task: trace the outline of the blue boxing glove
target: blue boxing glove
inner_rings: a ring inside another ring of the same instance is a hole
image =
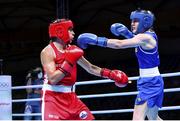
[[[79,46],[80,47],[83,49],[85,49],[89,46],[87,45],[95,45],[103,47],[106,47],[107,45],[107,40],[109,40],[105,37],[97,37],[97,35],[90,33],[82,33],[84,34],[80,34],[77,39],[77,43]]]
[[[115,23],[113,24],[112,24],[110,29],[112,33],[116,36],[121,36],[119,35],[123,36],[128,39],[129,38],[130,38],[134,37],[133,33],[130,31],[129,31],[127,27],[120,23]]]

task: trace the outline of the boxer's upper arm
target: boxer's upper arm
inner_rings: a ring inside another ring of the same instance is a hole
[[[56,71],[56,65],[54,61],[54,53],[49,49],[47,48],[45,49],[41,52],[41,62],[45,72],[46,72],[48,80],[52,82],[57,82],[55,81],[59,80],[59,76],[56,75],[59,75],[60,71]]]
[[[135,37],[139,40],[140,40],[139,46],[140,45],[143,49],[147,50],[152,49],[156,46],[156,40],[151,36],[147,34],[140,34]]]
[[[56,69],[54,59],[54,57],[51,50],[49,48],[45,48],[41,53],[41,62],[45,71],[47,74],[55,71]]]
[[[91,65],[91,63],[82,56],[77,62],[79,65],[87,71],[88,71]]]

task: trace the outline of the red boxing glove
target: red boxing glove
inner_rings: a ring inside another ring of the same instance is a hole
[[[127,75],[123,72],[119,70],[111,70],[104,68],[101,70],[101,75],[102,77],[111,79],[115,81],[115,85],[119,87],[125,87],[128,83],[128,79]]]
[[[74,45],[71,46],[67,48],[66,47],[65,54],[65,59],[60,68],[59,69],[65,73],[65,74],[70,73],[74,65],[80,57],[82,57],[84,53],[83,50]]]

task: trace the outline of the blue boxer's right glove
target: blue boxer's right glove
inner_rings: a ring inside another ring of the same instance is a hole
[[[110,29],[112,33],[116,36],[121,36],[119,35],[123,36],[128,39],[129,38],[130,38],[134,37],[133,33],[130,31],[129,31],[127,27],[120,23],[115,23],[113,24],[112,24]]]
[[[77,43],[79,46],[80,47],[84,49],[85,49],[88,47],[88,43],[90,45],[95,45],[103,47],[106,47],[107,45],[107,38],[105,37],[98,37],[94,34],[90,33],[82,33],[84,34],[80,34],[77,39]]]

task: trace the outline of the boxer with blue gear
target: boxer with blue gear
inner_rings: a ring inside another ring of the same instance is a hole
[[[146,116],[150,120],[162,120],[158,115],[159,108],[163,107],[162,106],[163,100],[164,91],[163,93],[164,87],[164,82],[162,77],[159,71],[160,60],[158,49],[158,38],[155,32],[152,27],[153,26],[154,16],[150,11],[142,10],[137,10],[132,12],[130,16],[131,20],[131,30],[134,35],[132,38],[129,38],[128,34],[123,34],[129,39],[106,39],[106,47],[114,49],[135,48],[135,53],[138,61],[139,69],[139,77],[140,77],[137,81],[137,87],[138,93],[135,102],[134,110],[133,115],[133,120],[144,120]],[[116,35],[122,35],[118,32],[124,32],[120,30],[127,30],[123,25],[119,24],[115,24],[111,29],[112,32]],[[85,36],[81,41],[86,38],[86,40],[89,40],[89,36]],[[124,29],[119,29],[118,27],[122,28]],[[88,41],[85,42],[88,43]]]
[[[110,28],[111,32],[112,33],[116,36],[123,36],[128,39],[129,38],[130,38],[134,37],[133,33],[131,31],[130,32],[126,26],[120,23],[116,23],[112,24]]]
[[[133,20],[138,20],[139,21],[139,25],[137,30],[134,34],[142,33],[146,31],[152,27],[154,20],[154,16],[152,12],[143,10],[137,10],[132,12],[131,13],[130,18],[133,22]]]

